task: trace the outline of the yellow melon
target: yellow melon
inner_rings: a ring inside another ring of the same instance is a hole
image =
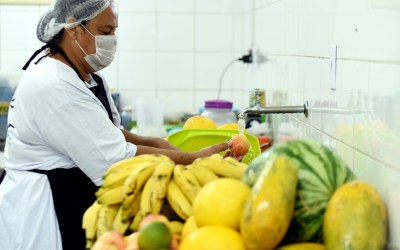
[[[183,129],[215,129],[217,128],[217,124],[211,119],[205,116],[197,115],[198,116],[193,116],[187,119],[183,126]]]

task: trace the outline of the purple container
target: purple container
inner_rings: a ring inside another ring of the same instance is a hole
[[[227,109],[231,110],[233,106],[233,103],[228,101],[222,100],[209,100],[205,101],[205,108],[216,108]]]

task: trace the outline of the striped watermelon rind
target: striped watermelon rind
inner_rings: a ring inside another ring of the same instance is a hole
[[[334,191],[343,184],[355,179],[355,176],[348,166],[339,156],[324,145],[308,140],[292,140],[274,146],[269,149],[251,162],[242,179],[250,186],[254,185],[263,167],[270,161],[280,155],[284,155],[291,159],[298,168],[299,182],[296,195],[296,201],[294,215],[289,229],[283,242],[287,243],[312,241],[317,242],[322,242],[322,230],[323,216],[328,202]]]

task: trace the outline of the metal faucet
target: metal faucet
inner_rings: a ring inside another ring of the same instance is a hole
[[[256,89],[255,92],[255,98],[256,96],[255,105],[252,107],[248,107],[243,110],[238,116],[239,119],[245,119],[248,113],[249,114],[272,114],[293,113],[304,113],[305,116],[308,117],[308,113],[309,107],[308,101],[307,100],[303,106],[285,106],[267,107],[263,107],[261,101],[261,97],[260,99],[261,94],[260,90]]]

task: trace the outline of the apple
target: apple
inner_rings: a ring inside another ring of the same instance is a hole
[[[250,143],[247,138],[244,134],[237,134],[232,137],[230,141],[231,141],[232,145],[231,145],[230,149],[232,153],[235,157],[238,157],[246,155],[250,147]]]

